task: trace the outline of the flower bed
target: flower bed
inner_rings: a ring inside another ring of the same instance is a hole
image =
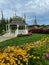
[[[30,32],[35,33],[40,33],[45,34],[49,34],[49,29],[45,28],[31,28],[33,29],[29,30]]]
[[[49,65],[49,38],[44,38],[34,43],[28,43],[22,46],[21,44],[21,46],[17,46],[15,45],[10,47],[10,46],[7,47],[1,50],[0,48],[0,65],[45,65],[43,64],[48,65]]]

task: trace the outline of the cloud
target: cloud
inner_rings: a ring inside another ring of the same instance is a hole
[[[27,12],[31,13],[30,12],[39,14],[43,13],[42,14],[48,11],[49,11],[49,0],[26,0],[28,1],[24,0],[26,1],[22,0],[21,1],[19,0],[0,0],[0,4],[1,8],[6,9],[4,8],[9,9],[15,9],[22,12],[26,12],[29,13]],[[23,1],[24,1],[24,2],[23,3]]]
[[[4,0],[0,0],[0,4],[1,4],[6,2]]]
[[[20,16],[23,16],[24,13],[29,14],[29,13],[39,15],[37,14],[42,15],[45,13],[49,11],[49,0],[0,0],[0,11],[2,9],[4,13],[4,15],[7,17],[9,17],[15,14],[14,13],[16,10],[16,14]],[[1,15],[0,14],[0,16],[1,16]]]
[[[49,11],[49,0],[29,0],[31,1],[27,1],[29,2],[25,4],[26,10],[28,12],[33,12],[38,14],[42,14],[48,11]]]

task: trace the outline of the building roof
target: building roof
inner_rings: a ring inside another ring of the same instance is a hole
[[[17,16],[15,17],[14,17],[10,24],[11,25],[17,25],[22,26],[29,25],[27,24],[24,22],[23,23],[23,18]]]
[[[23,26],[28,25],[22,21],[23,22],[19,21],[13,21],[9,24],[12,25],[18,25]]]

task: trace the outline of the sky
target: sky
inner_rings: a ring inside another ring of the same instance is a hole
[[[24,13],[26,16],[26,23],[30,25],[33,25],[35,17],[36,15],[37,22],[39,25],[46,24],[44,25],[49,25],[49,0],[0,0],[0,20],[1,18],[1,10],[3,10],[4,18],[8,19],[9,18],[14,16],[16,11],[16,15],[19,16],[24,17]]]

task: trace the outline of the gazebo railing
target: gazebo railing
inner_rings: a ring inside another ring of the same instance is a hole
[[[11,30],[11,33],[15,33],[15,30]]]
[[[24,30],[18,30],[18,34],[25,34],[27,32]]]
[[[27,29],[25,30],[16,30],[15,33],[16,37],[18,34],[28,34],[28,30]]]

